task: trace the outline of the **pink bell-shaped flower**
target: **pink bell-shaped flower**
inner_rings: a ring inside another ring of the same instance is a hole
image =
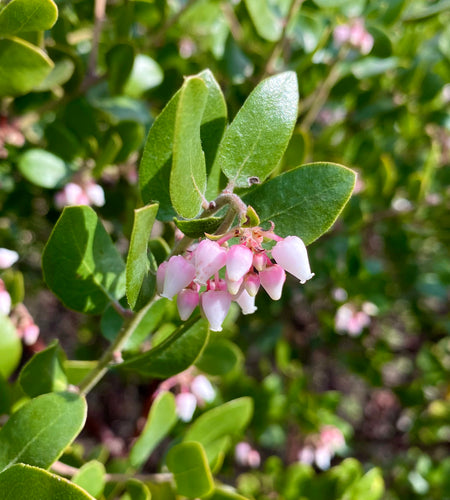
[[[273,300],[279,300],[281,296],[282,292],[283,285],[285,281],[286,277],[284,269],[280,266],[276,264],[268,267],[264,270],[259,273],[260,281],[261,285],[272,299]]]
[[[255,296],[250,296],[244,288],[239,295],[234,299],[240,307],[244,315],[252,314],[258,309],[255,305]]]
[[[197,404],[196,398],[193,393],[187,392],[183,392],[175,396],[176,411],[180,419],[185,422],[189,422],[191,420],[196,408]]]
[[[202,401],[210,402],[214,400],[216,395],[216,392],[211,383],[204,375],[197,375],[193,380],[190,385],[190,389],[200,403]]]
[[[192,263],[181,256],[172,256],[169,260],[165,271],[163,293],[160,295],[171,300],[173,296],[177,294],[191,283],[195,276],[195,268]]]
[[[253,297],[256,296],[260,286],[260,279],[258,274],[254,273],[248,273],[245,278],[244,283],[245,290],[246,290],[249,295]]]
[[[219,245],[217,242],[206,239],[200,242],[194,252],[194,262],[196,271],[195,282],[201,285],[206,285],[207,280],[221,269],[225,265],[227,257],[227,253],[226,249]]]
[[[199,295],[197,291],[190,289],[186,289],[181,290],[178,294],[177,299],[177,305],[179,314],[181,319],[185,321],[189,318],[196,307],[199,303]]]
[[[19,254],[15,251],[4,248],[0,248],[0,269],[6,269],[12,266],[19,258]]]
[[[201,306],[204,314],[210,325],[211,331],[222,331],[222,324],[230,308],[232,297],[227,291],[217,290],[211,290],[204,292],[201,296]]]
[[[244,278],[240,278],[239,280],[235,281],[229,279],[228,274],[226,274],[225,279],[227,285],[227,289],[230,294],[234,296],[234,295],[238,294],[242,284],[244,282]]]
[[[314,276],[314,273],[311,273],[306,247],[302,240],[296,236],[288,236],[275,245],[272,250],[272,255],[276,262],[285,270],[299,279],[302,284]]]
[[[165,261],[160,264],[160,265],[157,270],[156,277],[156,286],[157,292],[160,296],[163,293],[165,276],[166,271],[168,263],[169,262]]]
[[[103,188],[99,185],[93,182],[89,182],[84,188],[85,193],[89,200],[90,204],[101,207],[105,205],[105,194]]]
[[[233,245],[229,250],[227,256],[226,263],[227,275],[230,281],[238,281],[245,276],[251,267],[253,263],[253,252],[247,247],[243,245]]]
[[[261,271],[265,268],[268,263],[270,264],[270,261],[267,256],[265,252],[261,252],[259,253],[255,253],[253,256],[253,266],[254,266],[256,270]]]
[[[2,280],[0,280],[0,314],[2,314],[6,316],[9,315],[11,308],[12,301],[10,296]]]

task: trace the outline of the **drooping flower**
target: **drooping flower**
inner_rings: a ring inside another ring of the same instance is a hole
[[[284,269],[279,265],[275,264],[265,268],[264,270],[260,271],[259,276],[261,285],[273,300],[279,300],[281,297],[283,285],[285,281],[286,277]]]
[[[228,251],[226,261],[226,266],[227,274],[228,278],[232,281],[238,281],[244,278],[244,277],[250,269],[252,265],[253,261],[253,252],[247,247],[241,244],[239,244],[231,247]]]
[[[183,321],[187,320],[190,316],[199,303],[199,292],[192,289],[186,288],[178,292],[177,301],[177,306],[180,317]]]
[[[232,297],[228,291],[218,290],[210,290],[205,292],[201,296],[201,307],[204,314],[210,325],[211,331],[222,331],[222,325],[229,310],[231,305]]]
[[[194,251],[194,263],[196,272],[195,279],[196,282],[201,285],[206,285],[208,279],[216,273],[225,265],[227,257],[227,253],[226,249],[218,244],[217,242],[206,239],[201,241]]]
[[[10,267],[15,263],[16,263],[19,258],[19,254],[16,252],[12,250],[4,248],[0,248],[0,269],[6,269]]]
[[[6,316],[10,314],[11,308],[11,297],[5,287],[4,283],[0,278],[0,314],[2,314]]]
[[[189,285],[193,281],[196,272],[194,265],[182,256],[172,256],[169,260],[166,267],[164,275],[164,284],[161,296],[171,300],[178,293]]]
[[[197,406],[197,402],[196,398],[193,393],[187,392],[183,392],[176,395],[175,399],[176,409],[177,414],[182,421],[187,422],[191,420]]]
[[[296,236],[288,236],[275,245],[272,250],[272,255],[276,262],[285,270],[299,279],[301,284],[303,284],[314,276],[310,268],[306,247],[302,240]]]
[[[192,381],[190,387],[191,392],[193,393],[198,400],[203,401],[210,402],[214,400],[216,396],[216,392],[211,383],[204,375],[197,375]]]
[[[238,303],[244,315],[252,314],[258,309],[255,305],[255,296],[249,295],[245,288],[234,300]]]
[[[236,444],[235,450],[235,459],[238,464],[245,467],[255,468],[259,467],[261,462],[261,458],[259,452],[253,448],[249,443],[243,441]]]

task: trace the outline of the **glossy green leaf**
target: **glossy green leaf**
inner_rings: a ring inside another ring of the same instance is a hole
[[[19,157],[18,166],[20,171],[25,178],[32,183],[45,188],[55,188],[63,185],[70,175],[72,171],[67,164],[62,159],[55,155],[42,149],[29,149]]]
[[[150,270],[150,264],[147,255],[150,233],[154,223],[158,209],[158,204],[153,204],[134,210],[134,220],[126,266],[126,290],[128,302],[133,310],[138,300],[143,282]]]
[[[203,80],[197,77],[187,78],[181,89],[179,97],[175,121],[172,170],[170,176],[170,195],[173,206],[180,215],[186,218],[193,218],[199,213],[206,188],[206,173],[205,158],[202,148],[200,134],[201,122],[208,94],[208,90]]]
[[[201,353],[208,339],[209,332],[207,320],[201,319],[194,319],[184,323],[184,324],[162,342],[152,349],[142,354],[127,360],[119,366],[130,370],[136,371],[145,376],[157,378],[167,378],[183,371],[193,364]]]
[[[178,419],[176,411],[175,398],[171,392],[161,392],[154,401],[150,409],[145,426],[140,435],[133,445],[129,458],[131,465],[135,468],[140,468],[145,462],[162,439],[166,437]]]
[[[0,12],[0,32],[2,35],[14,35],[21,32],[42,31],[50,29],[56,22],[58,15],[58,10],[56,4],[51,0],[11,0]]]
[[[379,500],[383,498],[384,490],[384,481],[380,468],[373,468],[366,473],[361,479],[354,483],[350,489],[346,491],[344,498],[350,500],[359,500],[363,497],[368,500]]]
[[[126,43],[118,43],[111,48],[106,54],[105,58],[108,70],[108,82],[110,91],[112,95],[120,94],[132,71],[135,55],[134,47],[130,44]]]
[[[219,148],[216,159],[221,169],[232,183],[238,187],[249,187],[249,178],[256,177],[262,182],[274,169],[281,159],[289,141],[297,118],[298,98],[298,92],[296,74],[292,72],[285,72],[262,81],[252,92],[225,133]]]
[[[121,298],[125,292],[125,266],[119,254],[106,231],[93,210],[85,205],[79,207],[66,207],[55,226],[44,250],[42,263],[45,280],[49,287],[61,300],[68,307],[81,312],[90,313],[101,313],[110,302]]]
[[[132,478],[126,482],[126,487],[127,493],[123,496],[121,500],[151,500],[151,494],[149,489],[146,484],[136,479]]]
[[[69,80],[73,74],[75,69],[75,64],[71,59],[67,58],[59,61],[55,63],[55,65],[51,71],[43,81],[33,88],[35,89],[33,90],[41,92],[53,90],[57,86],[61,86]]]
[[[3,378],[7,379],[17,367],[22,355],[22,343],[13,324],[10,319],[2,314],[0,314],[0,374]]]
[[[204,496],[210,493],[214,486],[213,478],[209,468],[205,452],[200,443],[196,442],[185,442],[171,448],[167,456],[167,466],[174,476],[178,494],[191,498],[196,498]]]
[[[93,497],[76,485],[66,479],[42,469],[23,464],[18,464],[11,467],[0,474],[0,490],[2,493],[2,500],[17,500],[21,499],[36,500],[94,500]]]
[[[151,57],[141,54],[140,54],[135,57],[131,73],[124,86],[123,91],[126,95],[136,98],[140,97],[144,92],[161,84],[163,80],[163,72],[160,66]]]
[[[33,356],[22,369],[19,376],[19,383],[26,394],[32,398],[45,393],[63,391],[67,388],[67,378],[63,368],[64,359],[64,355],[56,340],[47,348],[33,355]]]
[[[24,94],[29,92],[37,85],[45,79],[53,67],[53,63],[42,50],[21,39],[14,37],[0,39],[0,66],[2,69],[0,76],[0,97],[5,96],[14,96]]]
[[[25,293],[24,281],[24,277],[22,273],[11,268],[3,271],[1,278],[5,285],[11,298],[13,307],[19,303],[23,302]]]
[[[63,364],[64,369],[67,379],[68,383],[72,385],[77,385],[96,367],[97,363],[96,361],[80,360],[65,360]]]
[[[427,6],[421,3],[410,3],[407,11],[402,18],[402,22],[412,23],[423,22],[423,21],[440,14],[443,12],[447,12],[450,8],[450,0],[441,0]]]
[[[212,234],[218,229],[220,225],[223,221],[223,217],[210,217],[206,218],[189,220],[184,220],[175,218],[174,221],[175,225],[187,236],[195,239],[200,238],[205,236],[205,233]]]
[[[262,224],[272,221],[275,225],[275,233],[283,237],[294,235],[301,237],[306,244],[313,242],[331,227],[347,202],[352,192],[356,178],[355,173],[346,167],[331,163],[313,163],[298,167],[275,178],[256,188],[243,197],[244,201],[253,207],[260,217]]]
[[[77,485],[95,498],[100,498],[103,493],[105,485],[105,468],[103,464],[95,460],[93,460],[83,465],[72,479],[73,483]]]
[[[217,375],[222,376],[233,370],[242,358],[242,354],[237,346],[232,342],[224,338],[212,338],[205,348],[200,358],[197,360],[196,365],[199,369],[211,375]]]
[[[283,21],[288,12],[292,0],[245,0],[245,4],[255,27],[259,35],[266,40],[274,42],[280,38],[283,30]]]
[[[369,78],[386,73],[387,71],[395,69],[399,65],[399,61],[397,57],[380,58],[376,57],[366,57],[353,63],[351,67],[352,72],[356,78],[361,79]]]
[[[239,435],[249,423],[253,412],[253,402],[251,398],[247,397],[242,397],[228,402],[204,413],[194,422],[188,430],[183,441],[197,441],[204,446],[210,464],[217,458],[218,448],[214,445],[225,437]]]
[[[62,454],[64,450],[75,438],[81,430],[85,422],[87,409],[85,399],[74,393],[63,392],[42,395],[26,403],[15,413],[11,417],[0,431],[0,472],[18,463],[25,463],[39,467],[48,468]]]

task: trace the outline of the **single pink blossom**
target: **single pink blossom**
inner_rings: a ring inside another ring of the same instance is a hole
[[[206,239],[201,241],[194,251],[194,263],[196,272],[195,279],[196,283],[202,285],[206,285],[207,280],[214,275],[225,265],[227,257],[227,253],[226,249],[220,246],[217,242]]]
[[[11,302],[12,304],[11,298],[5,286],[3,281],[0,278],[0,314],[2,314],[6,316],[10,314],[11,308]]]
[[[15,263],[16,263],[19,258],[19,254],[16,252],[12,250],[4,248],[0,248],[0,269],[6,269],[10,267]]]
[[[183,321],[187,320],[190,316],[199,303],[199,294],[197,291],[187,288],[185,288],[178,293],[177,300],[177,306],[180,317]]]
[[[253,253],[250,249],[243,245],[233,245],[228,251],[226,261],[227,277],[232,281],[238,281],[244,278],[246,274],[250,269],[253,263]]]
[[[217,290],[210,290],[203,293],[200,301],[202,310],[210,325],[211,331],[222,331],[222,324],[228,312],[231,305],[232,297],[227,291]]]
[[[306,247],[302,240],[296,236],[288,236],[274,246],[272,250],[272,255],[276,262],[285,270],[299,279],[301,284],[303,284],[315,275],[311,272]]]
[[[254,273],[248,273],[245,278],[244,281],[244,285],[245,289],[250,296],[255,297],[259,289],[260,285],[260,279],[258,274]]]
[[[84,190],[86,195],[89,200],[90,204],[101,207],[105,204],[105,196],[103,188],[100,185],[93,182],[89,182],[84,186]]]
[[[175,396],[175,401],[177,414],[181,420],[185,422],[189,422],[192,418],[196,408],[197,402],[196,397],[192,393],[188,392],[183,392]]]
[[[268,267],[259,273],[260,281],[261,285],[272,299],[273,300],[279,300],[281,296],[282,292],[283,285],[285,281],[286,277],[284,269],[280,265],[275,264],[269,267]]]
[[[244,315],[252,314],[258,309],[255,305],[255,296],[249,295],[245,288],[234,300],[238,303]]]
[[[211,383],[204,375],[197,375],[192,381],[190,387],[191,392],[194,394],[198,401],[203,401],[210,402],[214,400],[216,396],[216,392]]]
[[[163,292],[160,296],[170,299],[170,300],[184,288],[188,286],[191,283],[195,276],[195,268],[192,263],[181,256],[172,256],[168,262],[165,271]]]

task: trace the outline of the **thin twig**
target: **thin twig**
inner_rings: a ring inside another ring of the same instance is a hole
[[[304,0],[292,0],[289,10],[286,16],[283,21],[283,27],[282,32],[280,38],[274,46],[265,66],[262,78],[273,73],[274,71],[274,66],[276,61],[283,49],[283,47],[287,39],[287,33],[289,25],[291,21],[295,16],[300,8]]]

